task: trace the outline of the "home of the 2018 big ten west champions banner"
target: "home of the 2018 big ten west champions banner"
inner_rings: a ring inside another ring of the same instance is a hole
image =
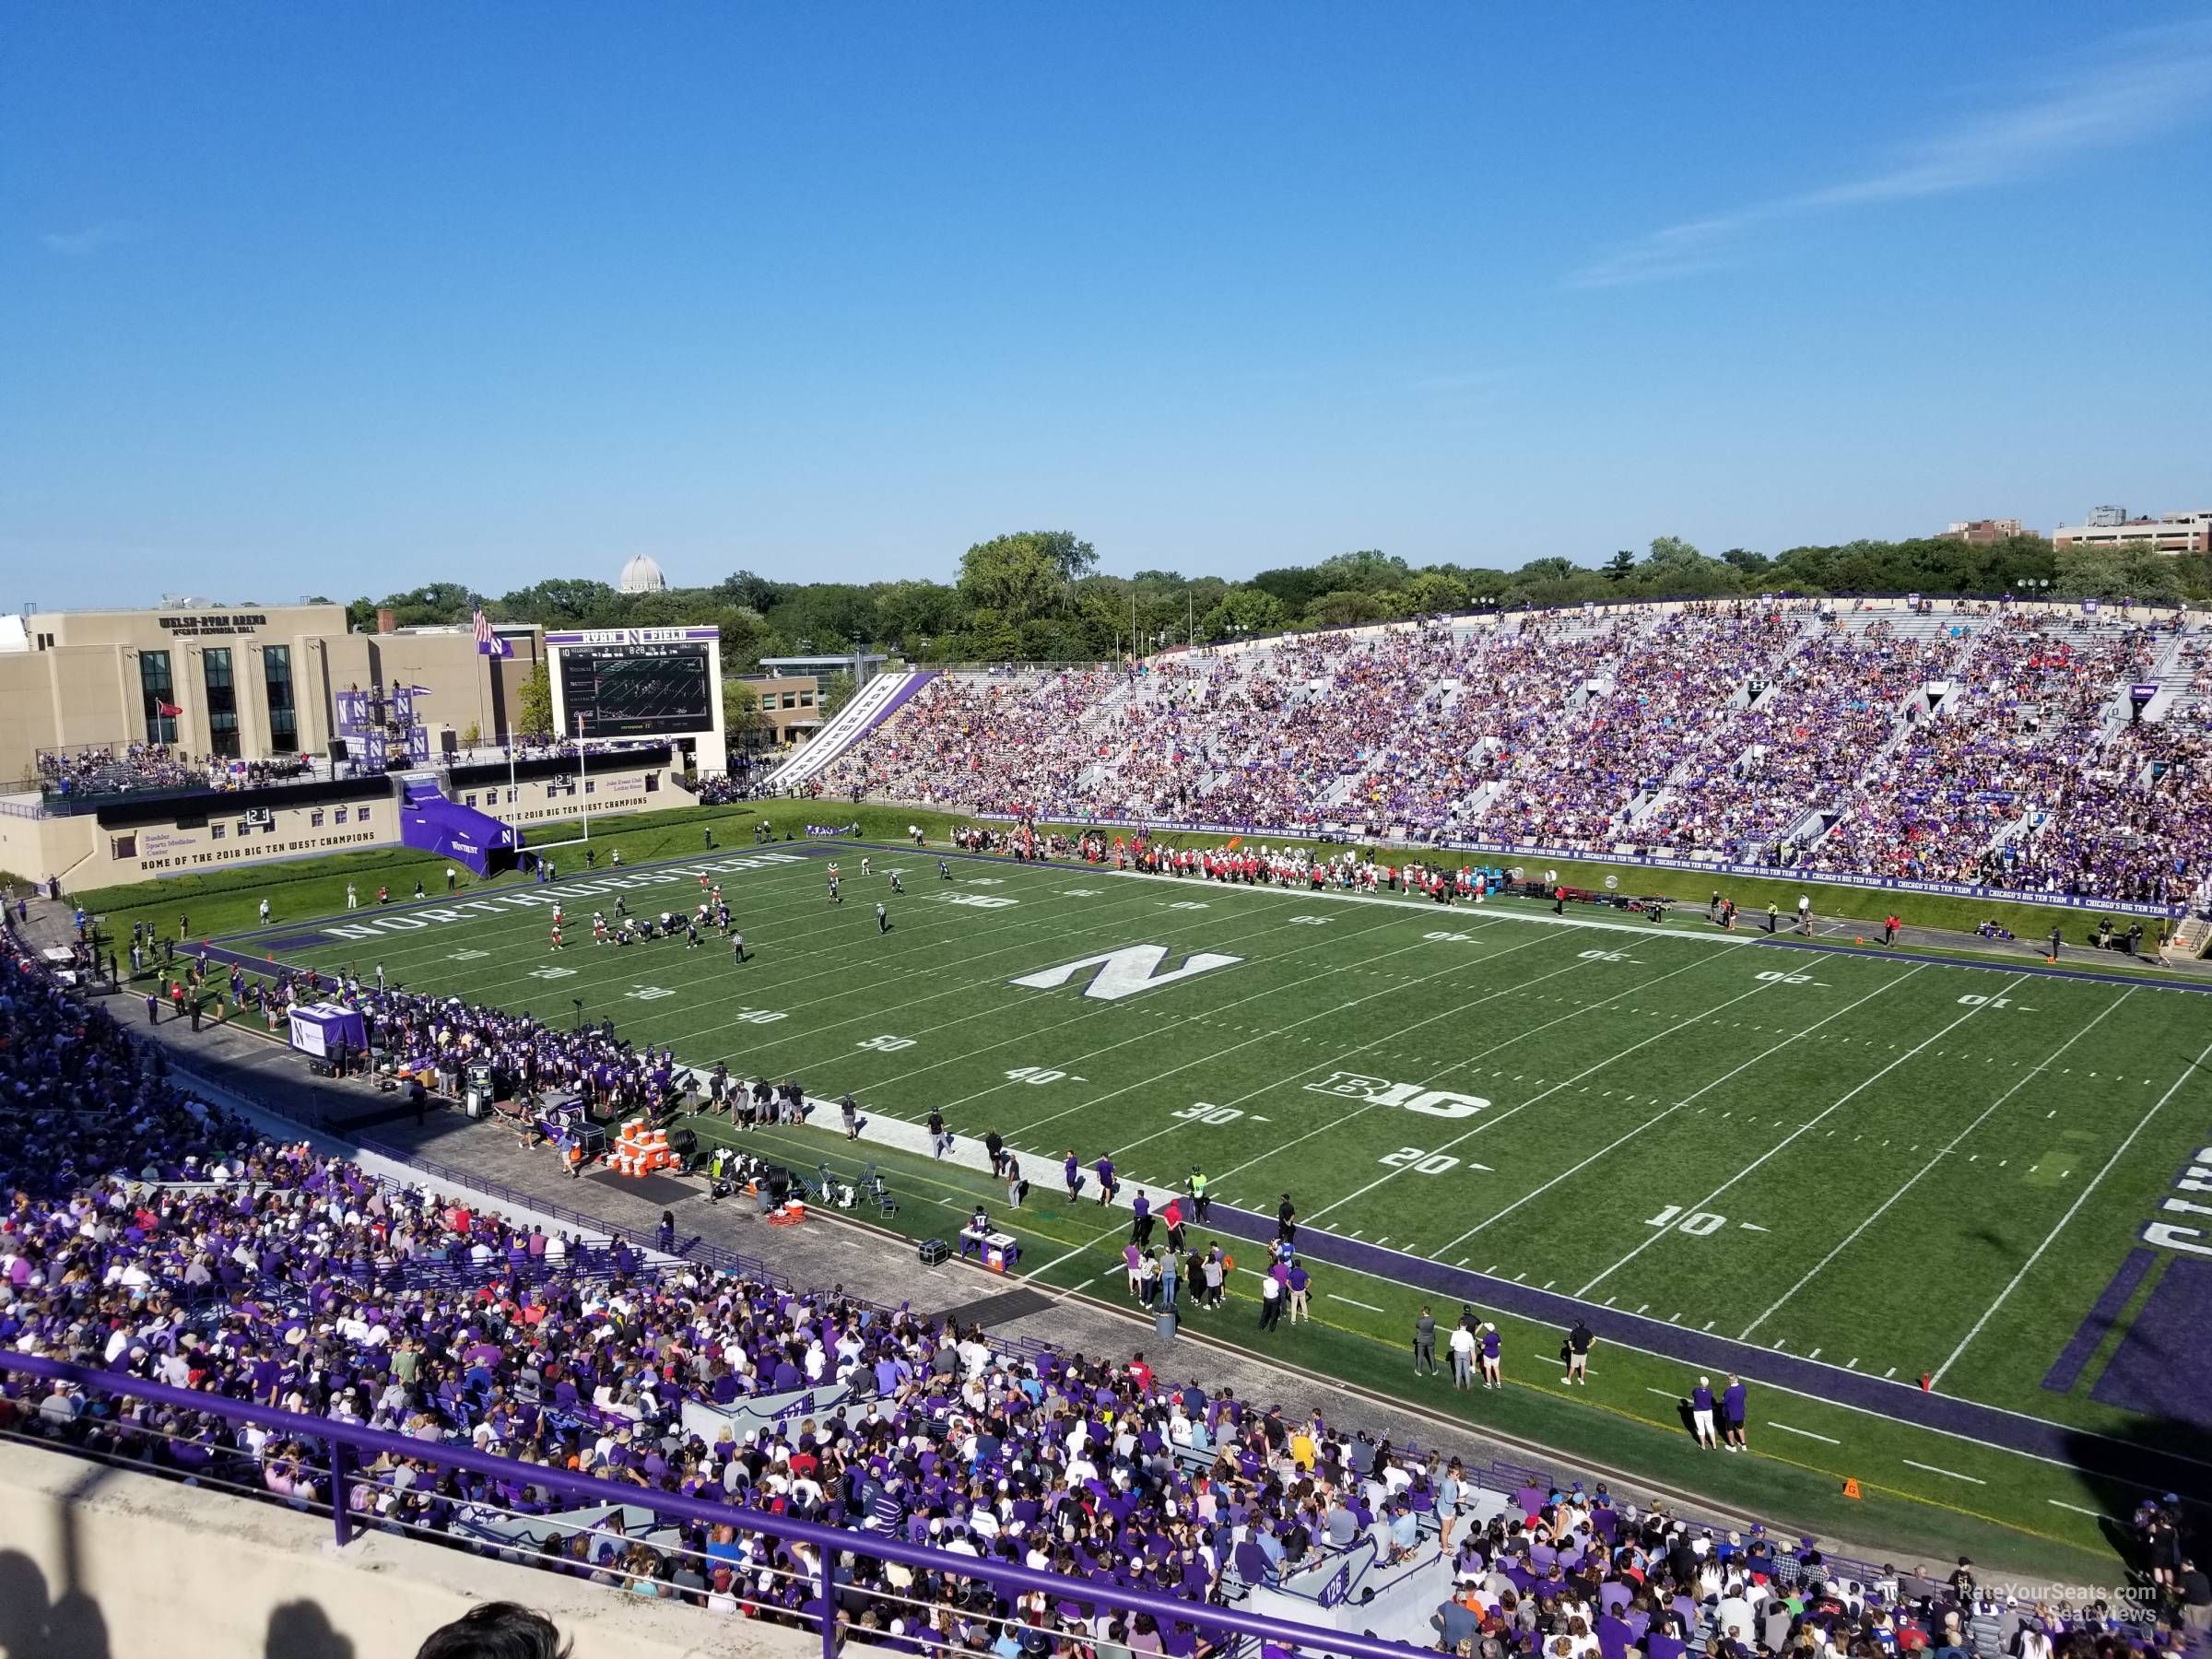
[[[80,889],[241,863],[385,846],[424,846],[485,869],[511,866],[531,825],[682,804],[664,792],[675,779],[724,770],[720,641],[713,627],[546,632],[533,623],[397,627],[389,608],[351,621],[342,604],[234,605],[175,598],[154,609],[0,614],[0,868]],[[551,721],[525,716],[530,683],[540,675],[549,683]]]

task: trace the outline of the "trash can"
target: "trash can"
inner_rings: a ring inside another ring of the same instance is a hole
[[[1156,1314],[1156,1338],[1164,1341],[1172,1340],[1176,1335],[1178,1316],[1173,1309],[1163,1309]]]

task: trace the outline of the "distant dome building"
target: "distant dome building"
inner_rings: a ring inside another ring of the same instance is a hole
[[[618,590],[626,594],[664,592],[667,585],[662,568],[650,557],[640,555],[631,558],[623,567],[618,581]]]

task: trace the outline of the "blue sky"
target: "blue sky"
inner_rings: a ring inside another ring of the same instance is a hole
[[[1249,571],[1356,547],[1506,567],[1553,552],[1589,561],[1665,532],[1713,549],[1924,533],[1957,516],[2018,515],[2042,530],[2107,500],[2150,512],[2212,505],[2206,394],[2212,346],[2212,8],[2056,6],[997,6],[21,5],[0,10],[0,607],[136,603],[179,588],[235,599],[384,591],[449,578],[496,593],[547,574],[606,576],[641,550],[687,582],[747,567],[791,579],[948,576],[968,542],[1011,528],[1071,527],[1096,542],[1107,569]]]

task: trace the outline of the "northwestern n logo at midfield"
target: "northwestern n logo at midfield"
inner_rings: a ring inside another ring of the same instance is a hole
[[[1239,956],[1194,951],[1180,966],[1164,972],[1157,971],[1169,954],[1168,947],[1156,945],[1135,945],[1090,956],[1011,980],[1013,985],[1047,990],[1064,985],[1084,970],[1091,970],[1083,995],[1112,1002],[1149,989],[1243,961]]]

